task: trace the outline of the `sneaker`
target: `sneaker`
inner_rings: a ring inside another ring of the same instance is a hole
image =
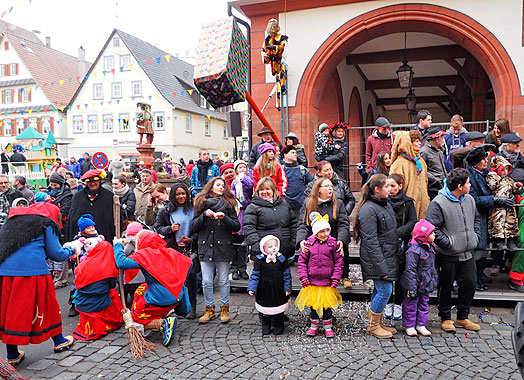
[[[411,337],[417,336],[417,330],[413,327],[408,327],[410,328],[406,328],[405,331],[406,335],[410,336]]]
[[[427,326],[416,326],[416,331],[421,334],[419,335],[426,336],[431,336],[431,332],[425,327]]]
[[[166,317],[162,322],[161,326],[161,330],[163,334],[164,339],[163,340],[163,345],[167,347],[171,342],[174,336],[177,325],[177,321],[178,322],[176,317]]]
[[[399,305],[395,305],[397,304],[393,305],[393,319],[396,320],[401,320],[402,318],[402,307]]]
[[[509,285],[509,288],[516,291],[523,292],[524,292],[524,284],[518,285],[511,281]]]
[[[239,273],[238,271],[234,271],[232,274],[232,280],[239,280]]]
[[[387,304],[384,310],[384,317],[388,319],[391,319],[393,315],[393,304]]]
[[[247,272],[245,271],[240,271],[240,278],[243,280],[249,280],[249,276]]]
[[[455,325],[454,325],[452,320],[443,320],[441,323],[441,328],[443,331],[455,333],[456,331]]]
[[[457,319],[455,323],[456,327],[464,328],[464,329],[472,331],[479,331],[480,329],[480,325],[477,324],[468,319],[460,320]]]

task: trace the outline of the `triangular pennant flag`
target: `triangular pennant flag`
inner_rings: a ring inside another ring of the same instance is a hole
[[[183,96],[184,95],[184,91],[181,91],[181,95]]]
[[[40,86],[39,85],[35,85],[35,90],[37,90]]]
[[[105,103],[102,101],[101,100],[100,105],[103,105]]]
[[[132,70],[133,68],[133,64],[130,64],[129,66],[129,70]]]
[[[162,57],[158,57],[154,60],[156,60],[158,64],[160,64],[161,58]]]
[[[107,71],[103,70],[102,72],[104,76],[106,75]]]
[[[60,80],[59,82],[61,87],[62,86],[64,82],[64,80]]]
[[[31,88],[27,88],[27,92],[30,93],[31,92]]]
[[[204,119],[204,115],[200,115],[201,119]]]
[[[158,94],[156,96],[158,100],[160,98],[160,94]]]
[[[68,109],[71,110],[72,106],[70,105],[69,104]]]
[[[111,105],[112,101],[110,100],[109,99],[108,104]]]
[[[138,62],[139,67],[142,67],[142,63],[140,62]]]
[[[113,69],[115,68],[111,69],[111,71],[114,75],[115,73],[115,69]]]
[[[61,109],[60,110],[63,112],[65,107],[63,106],[59,108]]]
[[[84,104],[86,108],[88,108],[88,104],[86,104],[88,103]]]
[[[77,105],[77,108],[80,109],[80,105]]]
[[[23,122],[24,126],[27,126],[28,123],[25,121]]]
[[[177,120],[177,116],[176,117],[175,115],[174,120]]]
[[[48,108],[46,108],[48,107],[44,108],[44,112],[48,112]]]
[[[92,106],[95,107],[95,103],[93,101]]]
[[[146,61],[147,65],[150,65],[152,61],[153,60],[149,59]]]
[[[164,97],[168,98],[169,97],[169,93],[164,93]]]
[[[183,121],[185,117],[183,116],[181,116],[181,118]]]
[[[211,117],[210,115],[206,115],[209,120]]]
[[[86,74],[85,77],[86,81],[89,77],[89,74]]]
[[[21,115],[25,114],[24,113],[24,111],[20,111]],[[15,113],[14,111],[13,113]]]
[[[171,120],[171,117],[168,116],[168,120]]]
[[[152,96],[148,96],[149,100],[153,99],[152,98]]]
[[[28,110],[28,113],[31,114],[32,114],[33,111],[32,110]]]
[[[51,82],[51,86],[54,86],[54,82]]]
[[[98,73],[99,72],[95,72],[92,74],[96,79],[96,77]]]
[[[72,78],[69,78],[68,81],[70,84],[72,82]]]
[[[77,76],[76,79],[79,83],[80,81],[80,76]]]
[[[120,102],[120,100],[117,100],[117,104],[121,103]]]
[[[173,97],[176,97],[176,92],[172,92]]]
[[[187,90],[190,96],[191,95],[192,95],[193,90],[189,89],[191,90]]]
[[[171,55],[167,54],[169,55],[165,55],[165,58],[168,63],[170,62]]]
[[[124,66],[120,66],[119,68],[121,73],[122,71],[123,73],[124,67]]]

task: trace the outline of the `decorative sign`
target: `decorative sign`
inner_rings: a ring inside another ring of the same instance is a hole
[[[108,158],[106,154],[102,152],[96,152],[93,156],[92,161],[93,165],[98,169],[105,169],[109,166],[109,162]]]

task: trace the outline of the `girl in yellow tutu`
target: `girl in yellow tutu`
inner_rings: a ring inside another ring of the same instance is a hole
[[[311,324],[306,334],[310,336],[315,336],[319,329],[320,323],[320,318],[322,318],[326,338],[334,338],[332,327],[332,309],[336,309],[342,302],[341,296],[337,289],[343,271],[343,256],[337,252],[337,240],[330,235],[331,229],[328,215],[321,216],[318,212],[312,212],[309,216],[311,222],[313,234],[307,239],[300,253],[298,263],[298,271],[302,288],[294,303],[302,312],[306,306],[311,307],[310,320]]]

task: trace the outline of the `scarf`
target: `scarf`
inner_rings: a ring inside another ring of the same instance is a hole
[[[447,186],[447,184],[446,183],[442,189],[438,191],[438,194],[440,194],[444,196],[453,202],[460,202],[460,203],[464,200],[465,196],[463,194],[458,200],[455,196]]]
[[[244,174],[243,174],[236,177],[235,190],[236,196],[238,200],[241,204],[243,204],[245,200],[244,191],[243,193],[243,188],[241,180],[244,176]]]
[[[517,150],[515,153],[511,154],[508,152],[507,151],[504,146],[500,146],[500,151],[505,158],[509,160],[512,165],[515,165],[519,155],[519,153]]]
[[[420,174],[423,170],[423,166],[420,160],[421,157],[419,153],[415,158],[414,158],[403,153],[400,154],[400,155],[410,161],[414,162],[416,165],[416,169],[417,175],[421,175]]]
[[[64,189],[64,185],[62,185],[57,189],[48,188],[47,194],[53,198],[53,199],[57,197],[63,190]]]
[[[276,263],[276,258],[278,254],[278,252],[274,254],[271,254],[265,253],[266,259],[266,263],[268,263],[272,262]]]
[[[203,187],[206,183],[208,170],[212,165],[213,164],[211,160],[205,163],[200,160],[197,161],[198,175],[198,180],[201,186]]]
[[[319,204],[325,203],[331,200],[331,198],[323,199],[322,200],[319,196],[318,200]]]
[[[6,192],[2,192],[4,193],[0,193],[0,213],[5,213],[6,215],[9,211],[10,206],[6,194],[8,193]]]
[[[123,188],[119,189],[113,189],[114,194],[115,194],[120,198],[122,198],[130,189],[128,185],[126,184]]]

